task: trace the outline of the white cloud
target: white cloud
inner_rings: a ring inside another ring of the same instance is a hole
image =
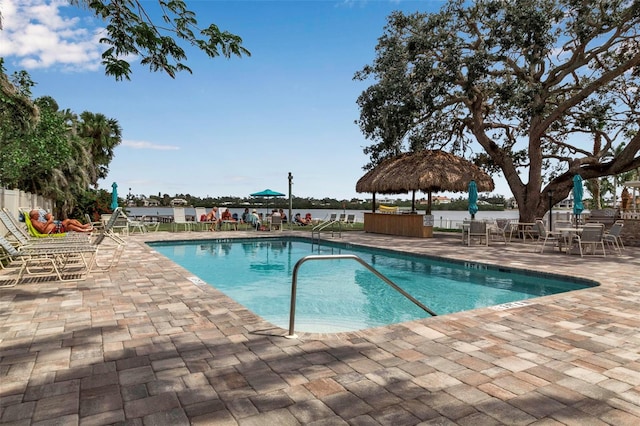
[[[177,146],[165,145],[161,145],[155,144],[151,142],[145,141],[123,140],[120,146],[123,146],[135,149],[139,149],[162,150],[178,150],[181,149]]]
[[[2,15],[3,30],[0,31],[0,56],[15,59],[19,66],[29,69],[58,67],[63,70],[95,70],[100,67],[101,51],[105,48],[98,43],[102,28],[80,26],[85,22],[77,17],[65,16],[64,8],[71,8],[80,13],[80,9],[69,6],[68,1],[54,0],[0,0],[0,11]]]

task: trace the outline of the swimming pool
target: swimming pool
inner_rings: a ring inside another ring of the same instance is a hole
[[[597,284],[583,280],[554,278],[540,274],[519,272],[470,262],[449,262],[421,256],[331,242],[313,243],[304,237],[287,238],[229,239],[147,243],[157,251],[274,325],[287,329],[289,322],[292,274],[296,262],[304,256],[315,254],[355,254],[407,292],[439,315],[491,306],[499,306],[541,296],[592,287]],[[331,332],[352,331],[403,322],[430,316],[356,261],[342,260],[309,261],[301,265],[298,274],[295,323],[297,331],[314,332]]]

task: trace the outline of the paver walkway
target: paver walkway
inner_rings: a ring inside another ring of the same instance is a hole
[[[285,339],[286,331],[268,324],[214,289],[188,280],[190,274],[144,245],[145,240],[251,236],[258,234],[239,232],[216,233],[186,232],[131,236],[124,256],[112,271],[92,273],[84,282],[45,282],[0,289],[0,422],[4,425],[88,425],[111,424],[152,425],[448,425],[533,425],[640,425],[640,248],[627,248],[623,256],[596,258],[536,253],[522,243],[465,248],[456,237],[437,235],[432,239],[401,238],[352,232],[343,234],[343,241],[445,257],[574,275],[600,281],[600,287],[530,300],[527,306],[501,310],[486,308],[336,336],[304,334],[298,339]]]

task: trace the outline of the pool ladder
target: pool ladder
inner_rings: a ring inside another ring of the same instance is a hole
[[[433,316],[437,316],[437,314],[431,310],[394,283],[389,279],[359,257],[352,254],[342,254],[338,255],[309,255],[298,260],[294,267],[292,275],[291,305],[290,308],[289,333],[286,337],[289,338],[297,338],[294,332],[295,313],[296,303],[297,281],[298,270],[301,265],[308,261],[317,260],[351,259],[358,262],[372,272],[390,286],[426,312]]]
[[[312,242],[317,233],[317,239],[320,240],[320,233],[326,228],[332,226],[331,233],[332,238],[336,232],[341,239],[342,226],[342,222],[336,219],[331,219],[321,223],[317,225],[312,228]],[[336,231],[333,230],[333,224],[338,224],[338,230]]]

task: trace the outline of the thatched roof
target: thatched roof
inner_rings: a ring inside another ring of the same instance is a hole
[[[391,194],[408,193],[413,191],[432,192],[448,191],[453,192],[463,192],[468,190],[469,181],[475,180],[479,192],[488,192],[494,190],[494,183],[491,177],[478,167],[467,160],[449,153],[441,151],[424,150],[418,152],[406,153],[385,160],[364,175],[356,184],[356,192]]]

